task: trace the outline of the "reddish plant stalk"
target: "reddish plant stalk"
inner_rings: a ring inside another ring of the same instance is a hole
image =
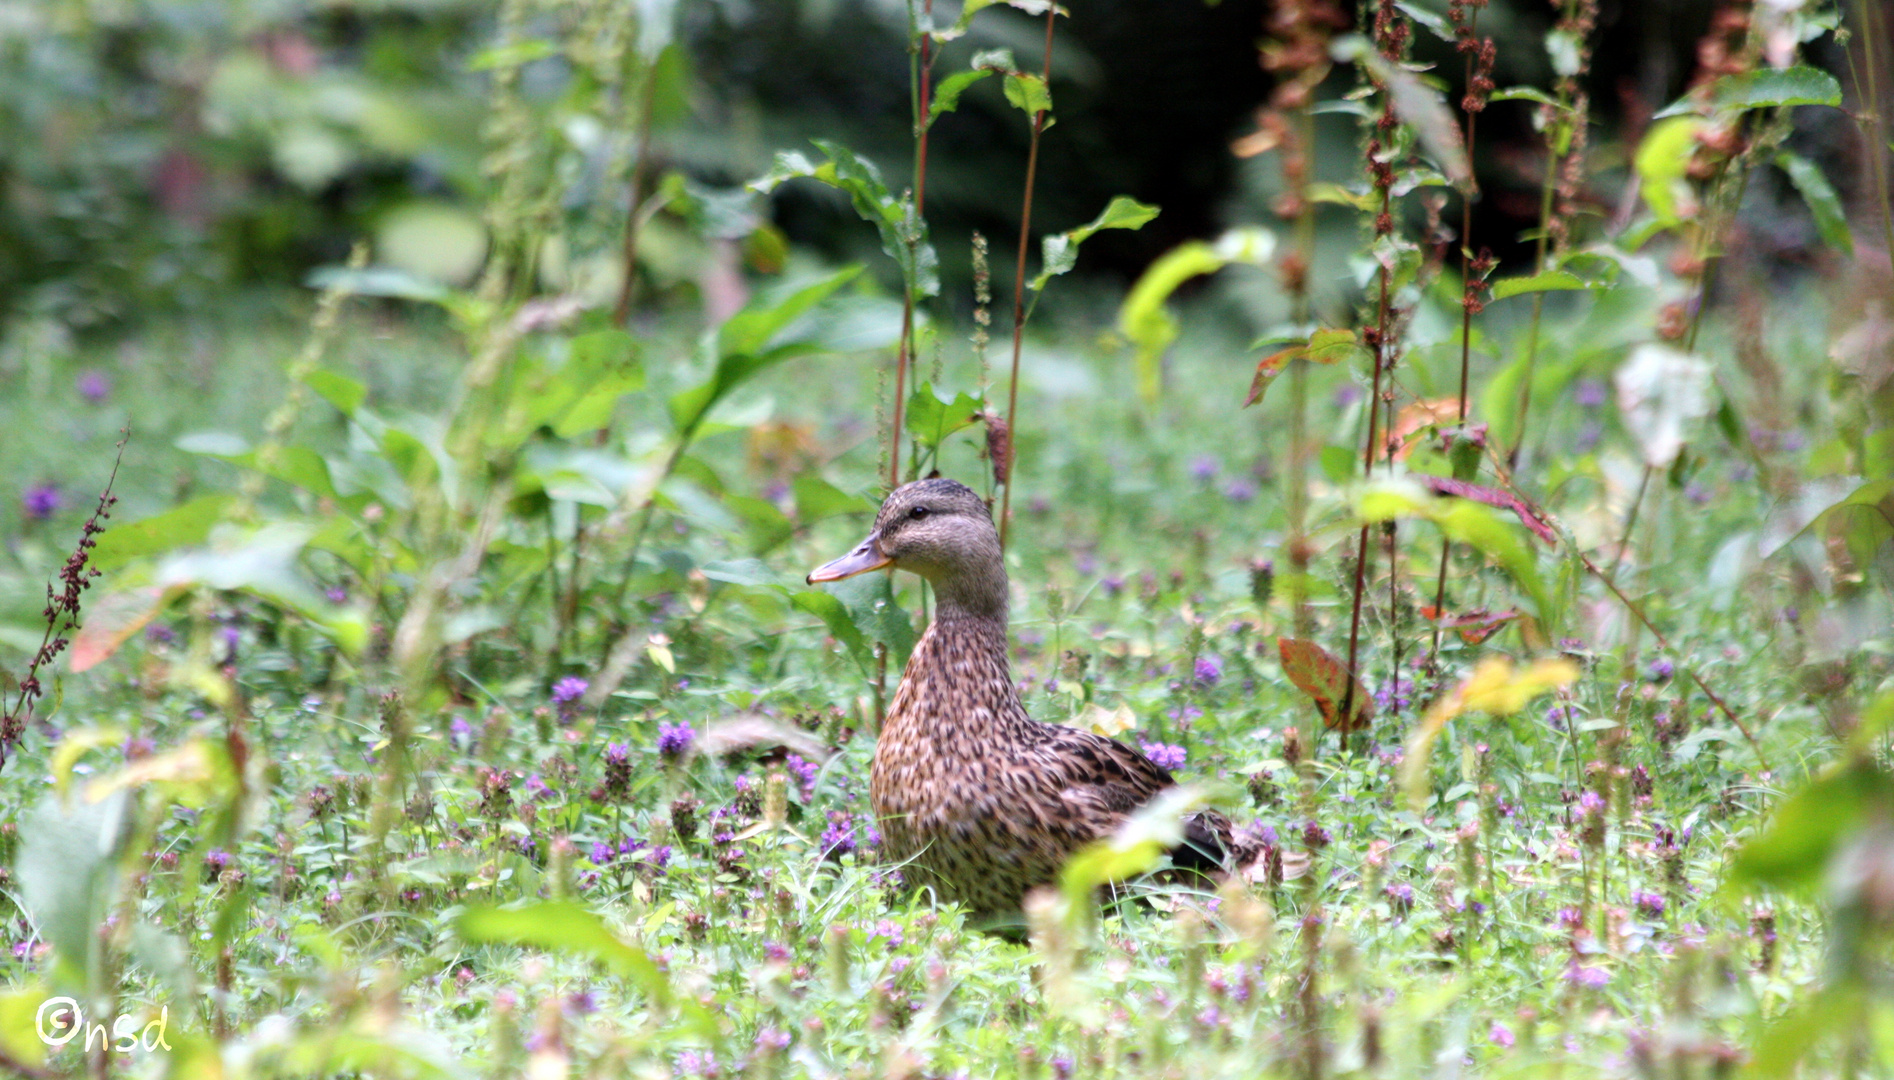
[[[1017,431],[1016,410],[1020,363],[1025,315],[1024,296],[1026,265],[1038,154],[1046,112],[1040,109],[1034,114],[1022,207],[1022,218],[1017,249],[1011,365],[1006,422],[1013,450],[1009,457],[1002,499],[999,534],[1002,551],[1006,545],[1010,521],[1011,469],[1017,462]],[[1048,90],[1050,86],[1054,22],[1058,6],[1054,5],[1047,10],[1042,76]]]

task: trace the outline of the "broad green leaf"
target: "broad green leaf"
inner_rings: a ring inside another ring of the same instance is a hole
[[[778,152],[772,172],[748,186],[766,194],[790,179],[809,178],[846,193],[859,216],[876,226],[884,250],[900,267],[905,284],[917,300],[933,296],[939,292],[938,257],[929,240],[926,221],[914,212],[912,200],[892,195],[874,164],[841,144],[823,140],[812,140],[828,159],[819,164],[811,163],[805,155],[795,152]]]
[[[985,408],[985,401],[961,391],[951,400],[942,399],[931,383],[923,382],[913,393],[906,404],[904,423],[907,430],[924,447],[938,447],[946,437],[975,423]]]
[[[1079,245],[1102,229],[1118,229],[1137,230],[1157,216],[1160,209],[1123,196],[1113,198],[1104,211],[1088,224],[1044,239],[1042,249],[1042,270],[1029,284],[1034,292],[1042,291],[1051,278],[1068,272],[1075,266]]]
[[[1013,72],[1006,75],[1004,81],[1004,91],[1007,101],[1030,117],[1050,111],[1052,107],[1051,94],[1042,76],[1021,72]]]
[[[0,1054],[30,1069],[39,1069],[45,1064],[48,1046],[38,1035],[36,1024],[40,1022],[42,1005],[53,995],[35,982],[24,987],[0,993]]]
[[[537,38],[528,38],[486,48],[475,54],[467,63],[468,70],[475,72],[517,67],[559,55],[560,49],[553,41]]]
[[[684,439],[692,436],[714,406],[732,390],[762,370],[791,357],[819,350],[817,340],[789,334],[798,318],[828,298],[859,274],[862,267],[852,266],[790,292],[786,296],[768,295],[755,297],[747,307],[725,323],[708,343],[718,357],[709,379],[673,396],[669,404],[673,422]]]
[[[607,926],[601,917],[577,902],[554,899],[515,908],[476,905],[463,911],[454,924],[457,935],[471,943],[525,946],[585,957],[599,962],[619,976],[629,978],[654,1001],[663,1005],[674,998],[668,979],[641,947],[626,941]]]
[[[813,589],[787,589],[793,606],[822,620],[832,636],[846,647],[852,657],[866,672],[873,659],[868,641],[857,626],[843,602],[834,595]]]
[[[710,580],[745,586],[787,586],[784,576],[756,558],[707,562],[701,568],[703,575]]]
[[[1140,398],[1154,403],[1160,391],[1159,359],[1181,330],[1177,321],[1165,308],[1166,302],[1181,284],[1196,276],[1214,272],[1235,261],[1257,266],[1266,262],[1274,250],[1274,235],[1259,228],[1238,228],[1225,233],[1214,245],[1190,240],[1162,256],[1148,268],[1128,294],[1119,312],[1118,329],[1134,345]]]
[[[1832,513],[1847,507],[1876,507],[1894,496],[1894,481],[1880,480],[1863,481],[1860,477],[1823,477],[1804,481],[1794,495],[1772,510],[1758,540],[1758,552],[1764,559],[1772,556]]]
[[[50,792],[40,799],[20,828],[20,848],[15,871],[21,903],[54,951],[53,986],[68,993],[95,993],[103,988],[91,985],[90,974],[95,970],[96,952],[101,946],[98,930],[109,909],[118,849],[124,835],[126,800],[122,793],[97,802],[62,798]]]
[[[1840,106],[1842,102],[1841,86],[1833,75],[1818,68],[1800,65],[1783,69],[1765,68],[1720,77],[1712,86],[1710,108],[1719,111],[1741,111],[1789,106],[1814,105]],[[1657,113],[1659,119],[1684,115],[1698,111],[1699,105],[1695,97],[1686,97]]]
[[[1688,167],[1695,150],[1695,137],[1705,122],[1695,117],[1675,117],[1657,122],[1646,134],[1635,155],[1634,166],[1640,180],[1640,194],[1662,226],[1669,227],[1679,223],[1686,212],[1695,214],[1695,204],[1685,179]]]
[[[1516,86],[1495,91],[1488,100],[1496,102],[1511,101],[1526,101],[1544,105],[1558,107],[1560,102],[1549,94],[1536,88],[1527,86]]]
[[[1727,885],[1731,888],[1746,890],[1758,887],[1793,888],[1812,886],[1819,882],[1844,839],[1873,820],[1894,820],[1894,778],[1867,761],[1851,761],[1832,766],[1776,807],[1766,824],[1737,851]]]
[[[1437,13],[1417,3],[1412,3],[1407,0],[1397,0],[1395,7],[1411,20],[1425,28],[1439,40],[1451,44],[1456,42],[1457,35],[1453,27]]]
[[[874,512],[877,504],[861,495],[844,492],[814,474],[803,474],[791,481],[791,490],[794,497],[797,519],[806,523],[845,513]]]
[[[301,379],[304,383],[345,415],[353,417],[366,400],[367,388],[362,382],[340,374],[322,369],[315,369],[304,374]]]
[[[886,647],[889,665],[893,669],[903,668],[916,640],[911,617],[899,604],[893,591],[892,574],[870,572],[829,585],[832,595],[842,601],[855,625],[867,643],[880,643]]]
[[[236,497],[230,494],[215,494],[200,497],[153,516],[129,523],[113,525],[97,537],[91,560],[94,567],[102,571],[115,570],[137,558],[202,543]]]
[[[1825,243],[1852,258],[1854,251],[1851,231],[1838,194],[1817,165],[1800,155],[1783,150],[1775,158],[1776,164],[1783,169],[1808,206],[1817,228]]]
[[[934,89],[934,95],[929,104],[929,114],[927,120],[929,127],[941,115],[955,111],[961,95],[974,84],[994,74],[994,69],[977,67],[972,70],[956,73],[941,81]]]
[[[1500,278],[1491,284],[1490,300],[1496,301],[1518,295],[1550,291],[1579,290],[1598,288],[1596,284],[1586,281],[1567,271],[1554,270],[1534,275]]]
[[[1711,413],[1711,370],[1708,362],[1665,345],[1652,343],[1638,346],[1615,374],[1618,405],[1626,428],[1638,443],[1644,463],[1652,469],[1667,469],[1677,457],[1687,438],[1691,424]]]

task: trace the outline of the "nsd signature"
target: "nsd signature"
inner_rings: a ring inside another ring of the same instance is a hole
[[[48,1046],[60,1047],[84,1034],[84,1049],[89,1052],[97,1045],[104,1049],[125,1053],[141,1047],[148,1052],[161,1048],[168,1051],[172,1048],[165,1039],[168,1020],[168,1005],[161,1007],[157,1018],[147,1023],[141,1033],[133,1016],[117,1016],[108,1027],[104,1022],[87,1022],[76,999],[64,996],[49,998],[39,1007],[35,1016],[35,1029],[40,1040]]]

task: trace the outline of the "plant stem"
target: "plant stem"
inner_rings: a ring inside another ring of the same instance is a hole
[[[639,118],[637,157],[633,165],[631,200],[628,209],[622,248],[623,275],[614,311],[614,320],[621,327],[627,325],[636,292],[636,265],[643,210],[651,195],[651,149],[657,63],[653,60],[648,62],[642,89],[641,114]]]
[[[1018,461],[1018,429],[1016,412],[1020,361],[1025,318],[1024,295],[1026,265],[1038,154],[1046,112],[1040,109],[1034,114],[1022,205],[1022,218],[1017,248],[1011,366],[1006,420],[1012,451],[1005,481],[999,527],[1000,544],[1003,550],[1007,542],[1012,489],[1011,474]],[[1050,87],[1054,22],[1058,8],[1053,4],[1046,13],[1043,76],[1046,86]]]
[[[1620,566],[1638,517],[1642,502],[1654,469],[1646,464],[1643,472],[1616,549],[1609,573],[1614,579]]]

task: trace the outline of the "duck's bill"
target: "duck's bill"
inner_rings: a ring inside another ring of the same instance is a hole
[[[893,560],[881,553],[878,542],[879,533],[871,533],[856,549],[841,557],[817,568],[807,576],[806,581],[810,584],[838,581],[864,573],[890,566]]]

